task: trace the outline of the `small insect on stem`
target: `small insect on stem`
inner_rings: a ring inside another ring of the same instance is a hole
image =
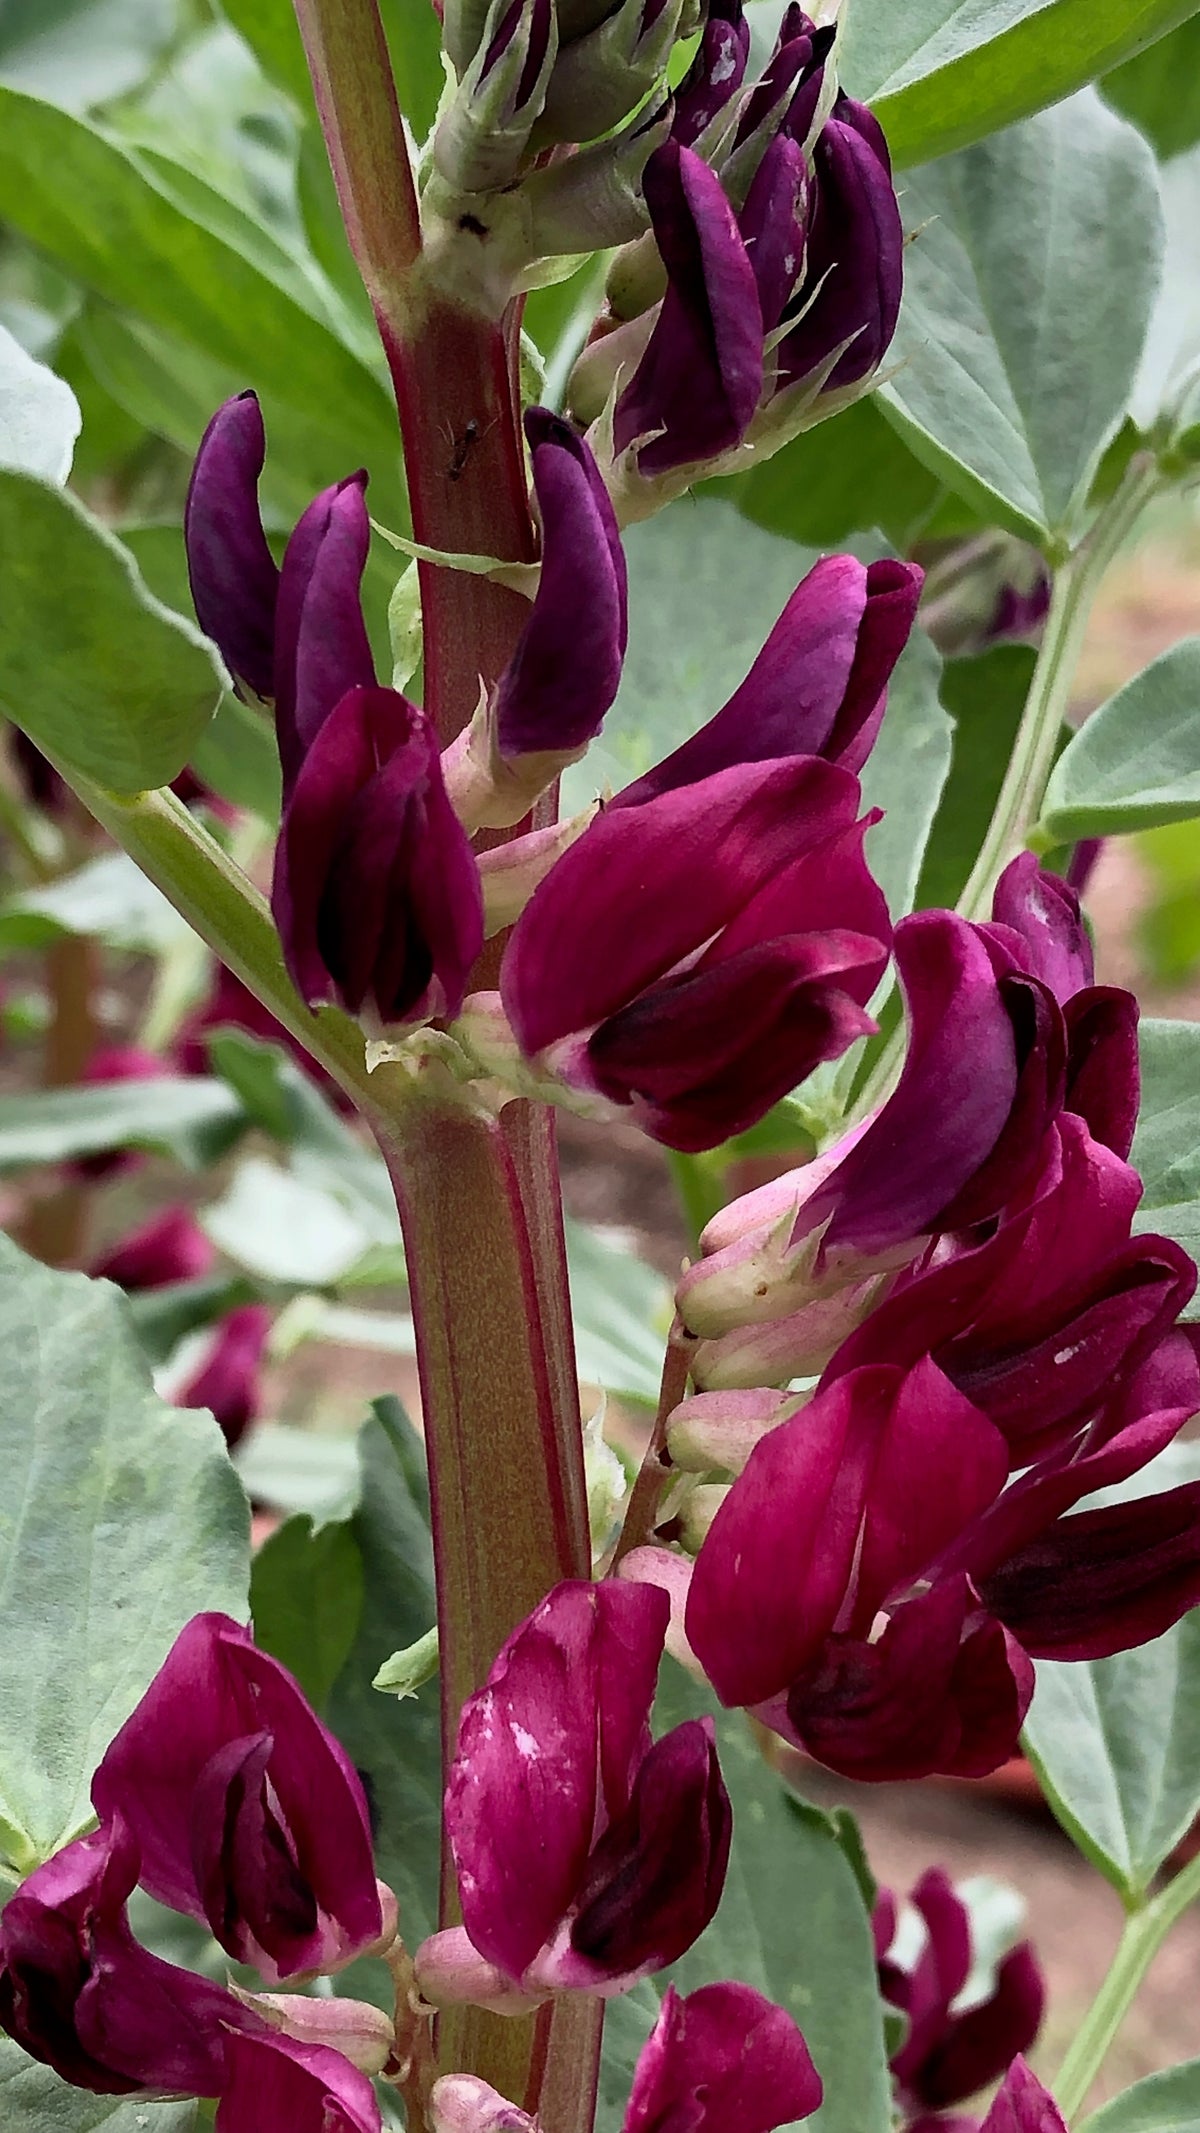
[[[454,481],[460,479],[465,469],[470,452],[479,438],[479,424],[474,417],[467,421],[461,436],[453,441],[453,451],[447,470],[447,479]]]

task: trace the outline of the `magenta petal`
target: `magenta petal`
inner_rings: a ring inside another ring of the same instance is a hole
[[[857,812],[857,782],[832,766],[807,758],[731,767],[698,784],[664,792],[640,806],[606,808],[554,867],[523,912],[506,952],[499,983],[505,1008],[523,1051],[535,1054],[560,1038],[594,1027],[710,940],[764,886],[809,845],[849,823]]]
[[[235,1753],[223,1783],[213,1779],[214,1758],[229,1757],[233,1745],[258,1735],[271,1741],[260,1777],[259,1802],[269,1799],[269,1813],[316,1908],[316,1925],[275,1919],[264,1965],[282,1977],[337,1964],[378,1939],[383,1928],[366,1804],[359,1779],[341,1747],[313,1713],[290,1673],[251,1643],[249,1633],[221,1614],[195,1617],[181,1633],[139,1705],[109,1747],[93,1780],[92,1797],[102,1821],[118,1811],[129,1821],[141,1851],[141,1883],[158,1900],[211,1924],[231,1953],[241,1954],[247,1919],[261,1909],[261,1895],[229,1830],[247,1810],[239,1790],[245,1761]],[[214,1881],[201,1890],[195,1862],[218,1856],[224,1861],[225,1893],[219,1899]]]
[[[1065,1016],[1068,1046],[1065,1106],[1085,1120],[1093,1137],[1124,1158],[1128,1158],[1136,1126],[1140,1093],[1140,1067],[1138,1045],[1138,1003],[1132,994],[1119,988],[1088,987],[1069,1000]]]
[[[566,1583],[559,1585],[504,1645],[483,1688],[464,1704],[456,1754],[447,1783],[445,1813],[459,1880],[464,1920],[473,1946],[512,1978],[520,1978],[569,1911],[582,1880],[599,1821],[625,1812],[637,1763],[648,1745],[648,1715],[669,1615],[667,1596],[652,1586]]]
[[[228,2049],[228,2076],[216,2115],[216,2133],[380,2133],[381,2117],[372,2082],[337,2051],[271,2033],[231,2036]]]
[[[909,2027],[904,2043],[889,2064],[902,2089],[925,2100],[919,2086],[922,2068],[931,2049],[942,2039],[948,2023],[951,2004],[963,1988],[971,1969],[972,1951],[969,1913],[943,1870],[935,1868],[926,1872],[912,1889],[911,1900],[926,1927],[926,1942],[910,1973],[885,1963],[881,1983],[885,1998],[907,2014]]]
[[[814,148],[814,176],[804,283],[796,304],[811,299],[777,352],[786,379],[807,377],[849,340],[824,383],[827,391],[857,384],[879,365],[891,341],[898,319],[903,273],[903,231],[883,135],[866,108],[840,96]]]
[[[7,1904],[0,1925],[0,2025],[30,2054],[76,2086],[103,2094],[214,2096],[221,2088],[227,2032],[255,2021],[224,1988],[151,1955],[133,1939],[124,1907],[138,1876],[137,1844],[125,1822],[116,1814],[105,1827],[58,1852],[24,1882]]]
[[[214,1339],[200,1366],[174,1398],[180,1407],[207,1409],[215,1417],[229,1446],[235,1445],[259,1412],[262,1400],[261,1365],[272,1316],[269,1306],[248,1303],[232,1310],[218,1324]]]
[[[1026,1943],[1015,1948],[997,1967],[995,1990],[987,2000],[951,2018],[943,2041],[926,2058],[920,2071],[919,2089],[923,2102],[937,2110],[971,2097],[1003,2073],[1017,2053],[1030,2049],[1040,2030],[1045,2003],[1045,1981],[1033,1949]]]
[[[273,694],[273,654],[279,574],[266,540],[258,504],[258,484],[265,458],[265,436],[259,402],[252,391],[229,399],[212,418],[204,434],[193,469],[184,510],[184,533],[192,595],[201,629],[216,642],[231,673],[262,699]]]
[[[1013,1031],[984,946],[972,927],[947,912],[928,911],[903,920],[895,933],[895,953],[909,1006],[910,1034],[905,1064],[896,1090],[844,1159],[802,1207],[793,1241],[809,1234],[828,1218],[824,1248],[847,1244],[869,1253],[885,1250],[925,1231],[983,1162],[1004,1126],[1017,1090],[1017,1062]]]
[[[638,453],[639,470],[648,476],[715,456],[739,443],[757,407],[763,383],[762,322],[754,274],[731,207],[715,174],[690,150],[668,140],[650,156],[643,175],[643,191],[668,277],[668,290],[642,360],[617,400],[613,425],[614,447],[619,453],[650,432],[662,431]]]
[[[867,1368],[840,1380],[760,1441],[718,1511],[697,1558],[689,1590],[685,1620],[688,1640],[724,1704],[758,1705],[783,1691],[813,1661],[838,1617],[855,1563],[865,1496],[879,1439],[886,1429],[898,1383],[898,1372]]]
[[[88,1270],[94,1278],[111,1280],[129,1292],[138,1292],[202,1277],[212,1269],[216,1257],[215,1248],[187,1206],[175,1204],[125,1236],[91,1264]]]
[[[822,2086],[802,2036],[791,2016],[747,1985],[716,1982],[683,1998],[669,1986],[657,2021],[638,2059],[622,2133],[748,2133],[767,2133],[813,2114],[822,2100]]]
[[[1053,2099],[1021,2057],[1016,2057],[985,2118],[980,2133],[1067,2133],[1066,2122]]]
[[[542,569],[532,612],[497,687],[494,708],[499,747],[504,756],[543,751],[575,752],[596,736],[616,694],[627,638],[626,570],[615,514],[590,448],[562,419],[536,407],[526,414],[525,427],[532,451],[532,470],[542,528]]]
[[[286,799],[306,754],[330,713],[350,689],[373,686],[375,673],[361,608],[360,587],[371,538],[364,493],[368,476],[361,472],[320,493],[302,516],[289,540],[281,570],[276,626],[274,677],[276,724]]]
[[[1042,868],[1033,852],[1023,852],[1010,862],[998,880],[993,898],[993,921],[1017,933],[1023,946],[1022,968],[1045,983],[1063,1007],[1078,991],[1093,984],[1094,966],[1091,945],[1081,919],[1078,896],[1062,878]]]

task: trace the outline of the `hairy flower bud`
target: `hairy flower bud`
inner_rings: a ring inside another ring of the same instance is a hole
[[[439,117],[433,139],[433,161],[446,184],[463,193],[490,193],[506,186],[516,174],[544,103],[559,43],[554,0],[492,0],[482,39],[458,87]]]
[[[560,47],[532,138],[535,148],[550,143],[592,141],[619,125],[642,101],[661,79],[675,39],[685,0],[620,0],[620,4],[588,33]]]

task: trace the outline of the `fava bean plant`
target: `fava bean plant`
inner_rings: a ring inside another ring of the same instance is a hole
[[[1187,0],[658,0],[191,0],[53,0],[0,21],[0,644],[5,1241],[0,1248],[0,2119],[7,2133],[759,2133],[1059,2133],[1080,2114],[1155,1950],[1200,1889],[1200,1860],[1179,1849],[1200,1809],[1200,1340],[1200,1027],[1143,1020],[1132,992],[1097,980],[1084,898],[1100,840],[1200,819],[1200,636],[1183,638],[1081,723],[1080,652],[1101,581],[1147,526],[1186,528],[1200,451],[1200,17]],[[1064,1829],[1119,1893],[1128,1919],[1099,1995],[1064,2053],[1039,2045],[1045,1978],[1010,1906],[931,1861],[911,1892],[882,1889],[832,1782],[984,1781],[1023,1750]],[[565,1114],[599,1151],[661,1150],[692,1244],[670,1285],[620,1240],[563,1218],[555,1135]],[[1200,2121],[1200,2061],[1155,2073],[1086,2121],[1095,2133],[1162,2133]],[[324,1353],[332,1430],[262,1420],[264,1367]],[[336,1359],[358,1349],[379,1393],[365,1420]],[[420,1429],[395,1397],[415,1354]]]

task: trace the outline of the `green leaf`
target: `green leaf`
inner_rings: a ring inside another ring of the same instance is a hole
[[[1101,457],[1126,412],[1159,279],[1162,232],[1155,161],[1141,137],[1089,91],[1057,108],[909,176],[904,187],[905,226],[919,233],[907,254],[905,296],[888,363],[896,372],[877,397],[911,450],[986,516],[1036,540],[1073,525]]]
[[[222,365],[237,389],[253,384],[263,401],[268,434],[277,450],[276,410],[302,417],[324,483],[365,462],[374,470],[376,508],[390,522],[403,512],[394,414],[373,349],[365,362],[360,326],[309,260],[290,252],[234,203],[160,156],[125,148],[100,130],[34,99],[0,88],[0,214],[96,295]]]
[[[1200,1257],[1200,1024],[1144,1018],[1140,1026],[1141,1104],[1131,1159],[1143,1179],[1144,1195],[1135,1220],[1135,1230],[1167,1234],[1196,1257]],[[1188,1319],[1200,1317],[1200,1300],[1194,1298],[1183,1314]]]
[[[6,0],[0,18],[0,80],[78,111],[126,94],[142,80],[168,46],[178,27],[178,0]]]
[[[871,102],[888,135],[895,162],[901,166],[947,154],[1062,99],[1166,34],[1195,13],[1195,0],[993,0],[984,8],[974,0],[913,0],[899,8],[890,0],[855,0],[849,11],[839,70],[848,92]]]
[[[353,1435],[323,1433],[284,1424],[261,1422],[240,1441],[233,1460],[248,1496],[287,1514],[306,1514],[318,1524],[347,1519],[357,1506],[361,1492],[357,1442]]]
[[[0,465],[17,469],[53,484],[64,483],[70,471],[75,441],[79,434],[81,419],[78,401],[68,385],[43,364],[34,360],[7,329],[0,325]]]
[[[1104,78],[1101,87],[1105,100],[1140,129],[1162,160],[1178,155],[1200,141],[1200,17],[1194,17]]]
[[[1200,2133],[1200,2058],[1150,2075],[1084,2119],[1079,2133]]]
[[[321,1184],[306,1181],[260,1157],[251,1156],[240,1164],[227,1191],[204,1211],[204,1227],[221,1250],[237,1264],[262,1280],[322,1289],[348,1278],[366,1257],[392,1238],[370,1219],[371,1210],[347,1203]]]
[[[667,1660],[656,1714],[664,1727],[711,1710],[715,1718],[722,1771],[734,1808],[733,1850],[725,1890],[715,1921],[691,1952],[668,1975],[682,1992],[727,1977],[749,1983],[788,2009],[802,2029],[825,2087],[824,2104],[806,2124],[817,2133],[886,2133],[891,2124],[891,2089],[884,2053],[882,2015],[868,1915],[855,1861],[835,1820],[790,1795],[761,1759],[743,1715],[718,1710],[684,1671]]]
[[[363,1568],[357,1544],[347,1523],[329,1523],[317,1529],[309,1517],[296,1515],[279,1527],[255,1554],[249,1597],[256,1642],[292,1671],[314,1707],[323,1711],[333,1686],[354,1645],[363,1609]]]
[[[1200,637],[1192,637],[1172,647],[1090,716],[1059,759],[1048,783],[1039,833],[1047,845],[1144,829],[1200,816]]]
[[[0,581],[4,585],[5,625],[0,644],[0,701],[8,715],[36,741],[100,784],[123,793],[165,785],[180,773],[214,709],[222,685],[212,651],[196,629],[154,601],[126,549],[71,496],[18,473],[0,471]]]
[[[386,1247],[400,1250],[399,1225],[394,1198],[385,1164],[374,1148],[366,1146],[310,1079],[280,1047],[252,1038],[242,1031],[230,1030],[210,1039],[209,1056],[215,1071],[228,1082],[256,1124],[292,1149],[292,1167],[296,1178],[326,1190]]]
[[[196,2124],[197,2108],[195,2101],[155,2102],[149,2111],[144,2098],[92,2095],[69,2086],[47,2068],[35,2062],[6,2037],[0,2036],[0,2114],[9,2133],[191,2133]]]
[[[206,1413],[172,1411],[156,1398],[120,1297],[109,1285],[46,1269],[0,1238],[0,1437],[6,1481],[0,1509],[0,1699],[6,1718],[0,1749],[0,1816],[20,1837],[24,1852],[13,1863],[27,1869],[84,1828],[92,1817],[87,1787],[101,1754],[151,1679],[183,1623],[203,1609],[245,1614],[248,1568],[248,1509],[215,1423]]]
[[[117,950],[162,955],[191,935],[191,929],[159,891],[124,852],[114,851],[99,855],[74,872],[38,889],[26,890],[8,899],[0,910],[0,948],[45,946],[53,940],[72,935],[96,936]]]
[[[567,1252],[579,1377],[619,1397],[653,1405],[657,1402],[666,1340],[673,1309],[669,1285],[635,1253],[627,1236],[568,1219],[566,1223]]]
[[[1027,646],[1000,645],[975,658],[947,660],[943,668],[940,696],[953,722],[952,763],[927,845],[915,902],[918,908],[953,907],[967,881],[993,813],[1010,756],[1035,663],[1035,653]]]
[[[1049,1803],[1076,1843],[1130,1902],[1144,1896],[1157,1871],[1200,1812],[1200,1614],[1193,1613],[1152,1643],[1104,1660],[1070,1663],[1038,1661],[1036,1691],[1023,1738]]]
[[[878,528],[900,551],[908,549],[945,493],[943,482],[911,452],[869,396],[796,437],[760,467],[724,486],[745,516],[767,530],[816,548],[838,545],[852,534]]]
[[[438,1693],[434,1682],[401,1703],[380,1694],[372,1686],[377,1671],[398,1647],[418,1641],[435,1619],[432,1554],[426,1514],[420,1443],[396,1402],[380,1401],[359,1436],[363,1495],[350,1527],[361,1556],[365,1592],[361,1626],[353,1649],[333,1688],[328,1719],[359,1770],[365,1772],[376,1821],[376,1855],[380,1877],[397,1893],[407,1943],[411,1947],[436,1927],[441,1815],[441,1786]]]
[[[1159,419],[1162,410],[1185,390],[1200,352],[1200,150],[1197,146],[1174,160],[1159,171],[1166,239],[1162,276],[1157,301],[1152,312],[1130,412],[1142,430],[1151,430]]]
[[[206,1328],[241,1304],[260,1300],[261,1292],[252,1284],[235,1275],[217,1273],[200,1279],[168,1284],[127,1297],[130,1316],[144,1354],[153,1365],[167,1362],[187,1335]]]
[[[204,1078],[163,1075],[162,1079],[115,1082],[0,1097],[0,1172],[10,1172],[41,1164],[70,1160],[119,1148],[137,1148],[168,1155],[193,1170],[202,1169],[224,1152],[245,1128],[245,1115],[232,1092],[221,1083]]]

